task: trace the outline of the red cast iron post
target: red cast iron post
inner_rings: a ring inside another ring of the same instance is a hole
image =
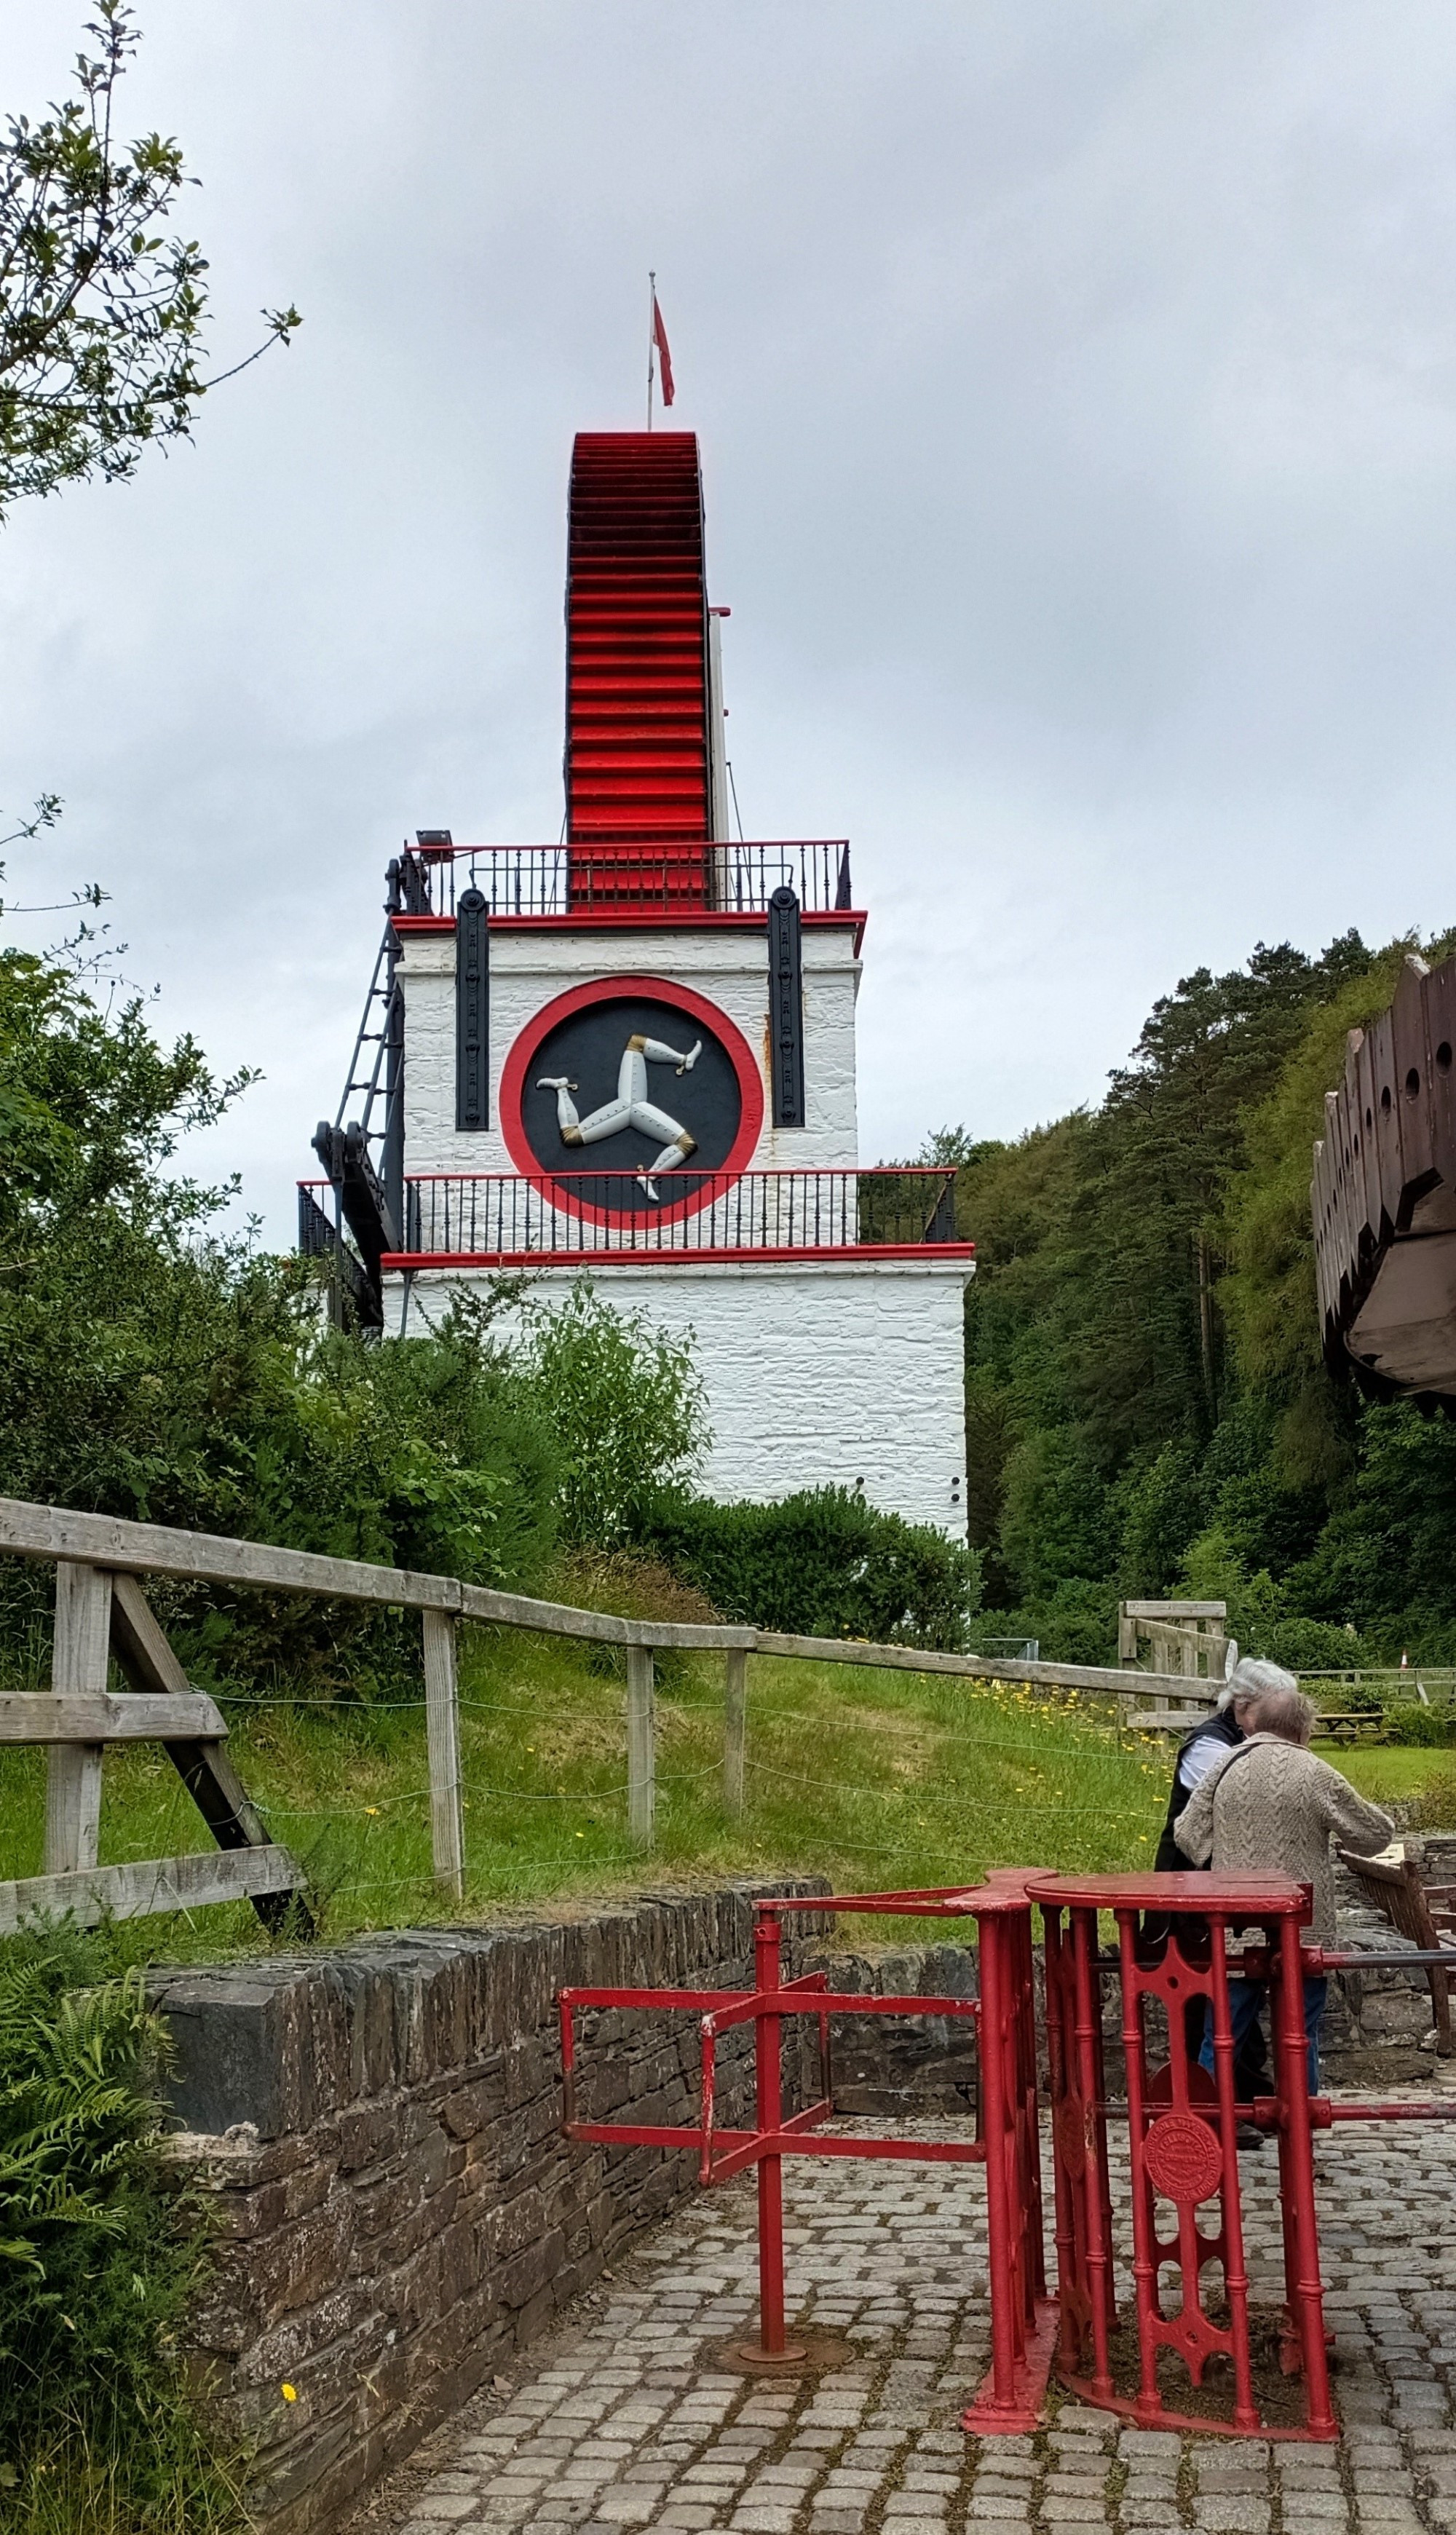
[[[1110,2193],[1107,2181],[1104,2062],[1097,1948],[1097,1910],[1076,1907],[1069,1913],[1073,1987],[1073,2038],[1077,2097],[1083,2125],[1085,2263],[1093,2347],[1092,2390],[1097,2397],[1109,2397],[1113,2391],[1110,2337],[1116,2319]]]
[[[1007,1984],[1002,1952],[1002,1922],[989,1913],[980,1920],[980,2001],[979,2043],[986,2172],[993,2367],[993,2404],[998,2411],[1013,2412],[1017,2407],[1017,2364],[1024,2348],[1016,2276],[1015,2249],[1016,2213],[1011,2206],[1012,2171],[1008,2170],[1008,2148],[1012,2142],[1014,2108],[1006,2057]]]
[[[1261,2426],[1253,2394],[1248,2329],[1248,2282],[1242,2228],[1242,2198],[1238,2160],[1235,2062],[1227,1953],[1228,1917],[1222,1915],[1210,1922],[1210,1966],[1215,2075],[1218,2096],[1221,2169],[1221,2214],[1226,2291],[1229,2307],[1235,2385],[1233,2421],[1236,2430],[1252,2434]],[[1190,2287],[1193,2300],[1200,2303],[1200,2287],[1195,2267]],[[1187,2223],[1195,2223],[1190,2209]]]
[[[1025,1906],[1006,1922],[1008,1947],[1014,1952],[1018,2183],[1025,2239],[1030,2254],[1025,2286],[1027,2320],[1034,2325],[1038,2301],[1046,2300],[1047,2288],[1041,2164],[1034,1954],[1032,1943],[1030,1906]]]
[[[1076,2203],[1066,2131],[1073,2106],[1064,2013],[1065,1962],[1061,1910],[1048,1903],[1043,1906],[1045,2008],[1048,2057],[1049,2094],[1053,2127],[1054,2227],[1059,2298],[1058,2363],[1065,2370],[1074,2370],[1081,2361],[1081,2336],[1079,2326],[1083,2285],[1079,2255]]]
[[[1280,2184],[1286,2223],[1287,2293],[1298,2337],[1305,2388],[1306,2428],[1310,2436],[1330,2438],[1339,2434],[1330,2399],[1314,2195],[1311,2123],[1303,2001],[1304,1954],[1299,1922],[1292,1915],[1279,1922],[1276,1978],[1272,1985],[1277,2085],[1280,2102]]]
[[[759,2133],[776,2137],[781,2128],[781,2018],[760,2003],[781,1990],[781,1922],[771,1909],[759,1907],[756,1918],[755,1978],[759,2004],[755,2022],[756,2052],[756,2117]],[[761,2351],[773,2357],[785,2355],[782,2203],[782,2158],[777,2152],[763,2153],[758,2164],[758,2256]]]
[[[1136,1983],[1133,1945],[1133,1922],[1127,1914],[1118,1913],[1122,1975],[1122,2025],[1129,2136],[1133,2256],[1132,2272],[1138,2331],[1140,2378],[1135,2416],[1146,2425],[1155,2422],[1163,2406],[1157,2380],[1158,2245],[1153,2197],[1136,2151],[1147,2128],[1141,1996]],[[1093,2392],[1106,2397],[1114,2391],[1110,2377],[1103,2382],[1094,2376]],[[1079,1929],[1087,1914],[1079,1912],[1073,1913]],[[1170,2043],[1174,2040],[1170,2015]]]

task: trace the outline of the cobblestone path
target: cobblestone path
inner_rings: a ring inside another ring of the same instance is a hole
[[[394,2535],[486,2535],[502,2529],[615,2535],[618,2529],[730,2530],[730,2535],[1067,2535],[1187,2527],[1225,2535],[1456,2530],[1456,2125],[1344,2129],[1317,2141],[1327,2317],[1337,2335],[1336,2390],[1346,2429],[1339,2448],[1134,2432],[1064,2400],[1037,2437],[980,2442],[962,2434],[959,2413],[989,2360],[983,2185],[977,2168],[789,2162],[789,2314],[850,2339],[863,2358],[818,2380],[763,2382],[712,2368],[710,2347],[756,2316],[752,2186],[694,2198],[565,2323],[549,2346],[434,2436],[370,2527]],[[1279,2234],[1272,2152],[1242,2159],[1254,2297],[1278,2295]]]

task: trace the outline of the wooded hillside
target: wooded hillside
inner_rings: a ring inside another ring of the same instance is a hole
[[[971,1540],[984,1550],[986,1629],[1025,1629],[1054,1657],[1109,1660],[1118,1597],[1181,1591],[1227,1596],[1241,1640],[1311,1668],[1411,1654],[1456,1661],[1456,1426],[1401,1407],[1366,1406],[1320,1364],[1308,1195],[1312,1143],[1343,1063],[1345,1032],[1382,1010],[1410,950],[1444,958],[1456,937],[1369,950],[1353,931],[1313,958],[1288,946],[1257,946],[1245,965],[1221,977],[1199,968],[1158,1003],[1098,1110],[1073,1112],[1009,1143],[974,1143],[959,1129],[933,1138],[925,1158],[959,1160],[958,1224],[978,1245],[979,1269],[966,1303]]]

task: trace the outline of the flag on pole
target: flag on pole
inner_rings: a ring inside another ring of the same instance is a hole
[[[670,350],[665,327],[654,289],[652,300],[652,318],[653,340],[659,361],[662,402],[665,408],[673,405],[675,390]]]

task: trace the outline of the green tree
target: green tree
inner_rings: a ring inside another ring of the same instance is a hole
[[[1407,937],[1386,947],[1308,1015],[1275,1083],[1244,1120],[1244,1160],[1226,1176],[1217,1232],[1228,1266],[1218,1295],[1231,1329],[1244,1379],[1279,1413],[1277,1447],[1282,1466],[1292,1483],[1329,1480],[1352,1465],[1356,1428],[1355,1399],[1347,1385],[1333,1383],[1322,1368],[1309,1197],[1312,1141],[1323,1132],[1324,1095],[1341,1079],[1349,1030],[1367,1025],[1390,1004],[1404,959],[1418,945]],[[1432,959],[1448,954],[1448,939],[1429,946]]]
[[[957,1167],[957,1226],[978,1244],[966,1310],[970,1538],[984,1552],[988,1600],[1050,1646],[1107,1654],[1116,1594],[1177,1591],[1195,1542],[1216,1534],[1245,1579],[1270,1578],[1285,1643],[1296,1619],[1334,1627],[1374,1614],[1388,1634],[1396,1604],[1372,1591],[1365,1557],[1378,1507],[1413,1504],[1394,1443],[1368,1453],[1379,1429],[1319,1364],[1308,1202],[1310,1142],[1343,1059],[1345,1031],[1386,1004],[1409,942],[1373,954],[1352,933],[1313,958],[1288,946],[1258,946],[1244,967],[1222,974],[1200,967],[1158,1003],[1102,1106],[1037,1128],[1012,1144],[977,1144],[963,1128],[944,1131],[926,1151]],[[1449,1607],[1423,1553],[1394,1567],[1432,1628]],[[1439,1452],[1430,1444],[1429,1482],[1440,1496]]]
[[[111,481],[130,478],[149,445],[189,434],[201,399],[274,342],[287,343],[300,321],[295,308],[266,312],[267,339],[246,360],[211,377],[200,367],[208,267],[197,242],[181,235],[175,221],[186,177],[180,146],[154,132],[123,146],[113,132],[116,88],[139,39],[128,0],[95,0],[97,15],[86,27],[97,50],[76,58],[76,93],[35,123],[15,115],[0,142],[0,517],[20,497],[44,494],[96,473]]]
[[[202,1188],[172,1169],[181,1136],[221,1116],[250,1078],[217,1082],[193,1038],[160,1045],[136,1001],[107,1016],[66,970],[14,951],[0,956],[0,1492],[517,1586],[540,1578],[554,1549],[560,1454],[523,1366],[493,1334],[495,1296],[407,1346],[370,1346],[329,1331],[310,1264],[264,1255],[250,1238],[216,1234],[216,1210],[233,1190]],[[200,1593],[174,1602],[218,1664],[306,1663],[342,1685],[394,1658],[389,1626],[372,1634],[359,1615]],[[0,1618],[13,1645],[40,1605],[44,1575],[0,1561]]]

